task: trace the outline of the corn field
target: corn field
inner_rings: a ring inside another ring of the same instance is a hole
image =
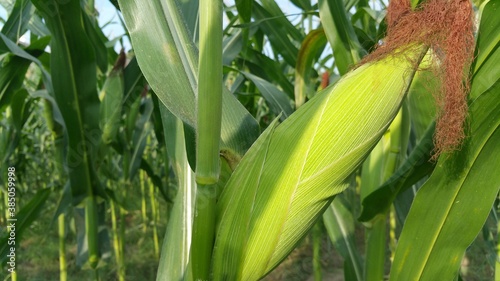
[[[0,221],[1,280],[155,280],[160,281],[197,280],[326,280],[369,281],[500,280],[500,81],[500,0],[97,0],[0,0]],[[100,22],[104,3],[114,16],[107,23]],[[120,26],[125,32],[111,35],[108,26]]]

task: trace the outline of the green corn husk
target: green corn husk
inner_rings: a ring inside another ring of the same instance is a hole
[[[397,113],[414,75],[415,68],[426,49],[422,47],[406,50],[404,54],[392,55],[378,61],[365,64],[347,74],[336,84],[325,89],[298,110],[280,125],[272,124],[254,144],[240,162],[223,191],[217,206],[218,221],[212,268],[213,280],[258,280],[272,270],[292,251],[300,240],[314,224],[316,220],[330,204],[335,195],[343,191],[349,184],[348,178],[359,166],[379,140]]]
[[[124,84],[123,71],[123,65],[117,65],[110,73],[99,95],[101,101],[100,112],[100,127],[102,130],[102,140],[104,144],[108,144],[112,142],[119,129],[121,116],[123,93]]]

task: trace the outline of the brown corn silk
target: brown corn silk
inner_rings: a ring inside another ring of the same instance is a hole
[[[322,74],[321,85],[321,89],[326,89],[324,88],[328,87],[329,83],[329,73],[330,72],[326,71]]]
[[[126,60],[126,55],[123,48],[120,52],[118,58],[115,63],[112,70],[115,71],[123,70],[125,68]]]
[[[377,60],[391,53],[407,51],[412,46],[424,44],[430,48],[437,65],[432,70],[440,81],[440,88],[433,91],[438,109],[434,139],[435,147],[434,158],[445,152],[449,152],[459,149],[462,142],[465,137],[464,126],[467,113],[467,95],[470,83],[468,76],[468,70],[473,58],[474,50],[474,28],[473,11],[470,0],[427,0],[412,11],[409,0],[391,0],[387,10],[387,33],[383,43],[362,61],[364,62]]]

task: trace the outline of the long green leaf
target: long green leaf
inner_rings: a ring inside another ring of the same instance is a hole
[[[364,281],[375,281],[382,280],[384,275],[386,255],[386,239],[387,233],[386,228],[386,213],[372,219],[366,228],[365,235],[366,246],[365,255],[366,262],[364,265]],[[361,178],[360,195],[362,202],[367,195],[373,192],[385,179],[385,174],[387,167],[386,163],[391,149],[391,144],[392,130],[389,129],[373,149],[370,154],[364,162],[361,171]]]
[[[129,169],[128,175],[131,182],[137,174],[137,172],[141,166],[142,158],[146,145],[147,137],[150,132],[149,128],[150,124],[149,122],[153,111],[153,101],[149,98],[141,99],[141,105],[142,109],[137,117],[138,117],[135,121],[133,130],[133,134],[131,142],[131,153]]]
[[[196,189],[195,176],[188,164],[185,147],[184,132],[182,122],[165,108],[161,106],[162,121],[163,123],[168,154],[173,168],[178,180],[178,190],[168,224],[162,248],[160,261],[156,281],[162,281],[166,280],[179,281],[188,280],[188,268],[194,212],[194,205]]]
[[[352,25],[351,25],[344,7],[344,1],[340,0],[320,0],[318,3],[321,22],[334,53],[335,63],[341,75],[345,74],[366,52],[361,46],[357,38]]]
[[[481,21],[478,32],[476,49],[477,57],[473,66],[473,74],[471,86],[471,98],[474,99],[478,93],[479,94],[491,88],[496,82],[500,74],[500,67],[498,67],[498,63],[500,60],[500,51],[497,50],[500,46],[500,34],[498,31],[500,27],[500,20],[498,20],[498,14],[500,10],[500,1],[496,0],[491,0],[486,2],[482,5],[480,10],[481,14]]]
[[[275,115],[283,114],[281,115],[283,120],[292,114],[294,110],[291,105],[291,101],[286,94],[279,90],[276,86],[265,80],[261,78],[247,72],[241,72],[242,74],[254,83],[261,93],[264,98],[268,103],[271,109]]]
[[[50,32],[47,27],[43,21],[41,16],[35,11],[35,12],[32,16],[30,21],[29,22],[29,30],[35,35],[42,37],[49,36]]]
[[[259,28],[263,30],[268,37],[271,44],[283,57],[283,58],[290,66],[295,67],[296,63],[296,58],[298,53],[298,49],[288,35],[291,31],[280,19],[284,18],[284,15],[282,14],[273,15],[263,7],[255,2],[253,5],[253,11],[255,19],[259,24]],[[294,27],[292,30],[297,31]]]
[[[252,73],[256,76],[260,77],[268,81],[273,81],[278,84],[289,97],[293,99],[293,86],[290,82],[288,78],[283,72],[280,63],[272,59],[261,53],[254,50],[248,49],[241,55],[242,57],[240,64],[244,67],[248,67]]]
[[[46,71],[42,63],[37,58],[21,48],[8,38],[2,33],[0,33],[0,55],[6,52],[10,52],[14,55],[25,59],[34,62],[40,69],[42,73],[42,77],[46,88],[51,94],[53,92],[53,88],[50,74]],[[38,40],[44,49],[46,44],[43,44],[43,39]],[[38,44],[32,44],[33,45],[40,45]]]
[[[262,0],[262,7],[270,14],[274,21],[278,23],[283,26],[287,33],[294,41],[299,42],[303,41],[303,36],[299,30],[289,21],[288,17],[284,14],[282,9],[275,0]]]
[[[239,17],[241,18],[242,23],[246,23],[250,22],[251,18],[252,9],[252,5],[254,1],[250,0],[236,0],[235,2]]]
[[[183,16],[188,32],[194,36],[195,38],[193,41],[197,42],[196,38],[199,37],[197,33],[198,24],[199,16],[199,0],[177,0],[178,6],[179,6]]]
[[[394,174],[382,185],[362,199],[362,211],[359,220],[364,222],[372,219],[378,214],[382,214],[387,212],[398,194],[409,188],[416,182],[432,172],[434,165],[430,160],[432,151],[434,147],[433,144],[434,124],[431,125],[427,131],[426,135],[421,140],[416,148],[415,147],[408,158]]]
[[[26,121],[32,112],[32,100],[27,98],[30,95],[26,89],[21,89],[16,91],[10,104],[11,109],[14,114],[11,115],[12,123],[20,133]]]
[[[348,267],[353,269],[353,279],[345,279],[348,280],[352,280],[363,281],[363,273],[362,260],[355,243],[355,233],[354,218],[352,213],[347,206],[347,203],[342,196],[337,196],[328,208],[323,215],[323,220],[329,236],[337,251],[341,254],[344,259],[344,264],[349,264],[344,266],[344,268]]]
[[[41,189],[36,193],[30,201],[28,201],[16,215],[15,229],[16,237],[16,243],[19,243],[23,233],[27,227],[29,227],[33,221],[37,219],[39,215],[44,211],[43,207],[46,201],[50,194],[51,189]],[[7,255],[11,246],[7,243],[9,237],[8,232],[6,236],[1,237],[0,242],[0,250],[1,256],[0,260],[2,263],[8,259]]]
[[[138,65],[136,57],[133,57],[130,61],[125,68],[123,73],[124,79],[124,87],[123,100],[124,106],[128,108],[137,98],[144,89],[146,83],[143,75]]]
[[[391,280],[453,280],[457,274],[461,261],[466,249],[474,240],[484,223],[500,188],[500,176],[496,165],[500,156],[498,145],[500,141],[500,103],[497,95],[500,90],[500,82],[494,88],[478,97],[472,105],[470,110],[471,124],[470,138],[466,141],[462,150],[452,155],[445,155],[441,157],[433,174],[418,192],[404,226],[397,248],[393,266],[391,270]]]
[[[233,34],[229,36],[224,38],[223,43],[223,56],[222,60],[224,65],[231,65],[231,62],[237,57],[241,50],[242,50],[244,41],[241,29],[236,30]]]
[[[312,9],[311,1],[309,0],[291,0],[292,3],[298,7],[306,11],[308,11]]]
[[[30,0],[17,0],[14,5],[13,9],[9,17],[3,26],[1,32],[13,41],[17,42],[20,37],[26,32],[28,25],[30,19],[33,14],[35,9],[33,8]]]
[[[3,65],[0,69],[0,111],[8,105],[14,93],[22,86],[24,79],[26,73],[31,62],[23,58],[15,56],[7,57],[0,61]]]
[[[97,64],[102,73],[106,73],[108,65],[108,57],[104,39],[108,39],[104,36],[100,36],[99,33],[103,34],[98,24],[97,18],[91,14],[84,11],[82,14],[83,26],[88,37],[94,49]]]
[[[492,0],[488,0],[481,5],[480,10],[480,21],[481,19],[480,31],[478,34],[477,42],[476,46],[477,50],[477,57],[474,63],[474,72],[478,72],[477,71],[494,51],[498,48],[498,44],[500,41],[500,33],[497,31],[500,30],[500,21],[496,19],[500,10],[500,5],[498,1]]]
[[[55,55],[51,56],[51,73],[53,78],[53,86],[55,97],[65,122],[72,125],[67,127],[68,151],[66,159],[66,165],[69,170],[69,174],[74,202],[78,203],[85,197],[94,193],[94,189],[99,185],[93,166],[93,158],[92,153],[96,152],[95,147],[98,141],[97,135],[100,139],[100,132],[98,123],[99,109],[99,102],[96,87],[96,65],[94,51],[84,31],[82,23],[81,8],[78,2],[73,1],[62,4],[54,0],[50,1],[43,1],[37,0],[32,2],[42,14],[52,34],[51,51]]]
[[[11,99],[9,101],[10,110],[6,114],[2,114],[2,118],[0,120],[6,122],[1,128],[2,137],[0,141],[0,159],[5,163],[16,150],[17,147],[21,140],[22,133],[22,129],[28,118],[32,112],[33,100],[28,98],[28,93],[26,89],[22,88],[13,91]],[[2,179],[1,175],[0,179]]]
[[[135,51],[139,65],[149,84],[165,106],[188,126],[194,129],[196,128],[195,104],[197,84],[196,75],[198,71],[198,51],[186,27],[175,0],[161,1],[157,0],[151,1],[140,1],[122,0],[119,1]],[[230,151],[240,158],[253,142],[259,133],[258,125],[256,121],[227,89],[223,90],[223,110],[221,140],[221,148]]]
[[[314,93],[316,89],[314,88],[315,84],[311,81],[311,77],[314,72],[313,64],[325,47],[327,40],[324,32],[321,28],[317,30],[314,30],[309,33],[304,40],[299,51],[297,64],[295,72],[295,83],[294,92],[296,108],[305,103],[307,97]]]

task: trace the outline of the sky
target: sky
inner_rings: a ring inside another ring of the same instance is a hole
[[[103,27],[103,33],[111,40],[118,36],[122,36],[125,32],[116,9],[109,0],[95,0],[95,7],[99,14],[98,20],[99,26]],[[130,42],[127,37],[124,40],[124,46],[125,51],[129,51],[131,48]],[[119,51],[122,47],[119,43],[115,46],[115,50]]]

